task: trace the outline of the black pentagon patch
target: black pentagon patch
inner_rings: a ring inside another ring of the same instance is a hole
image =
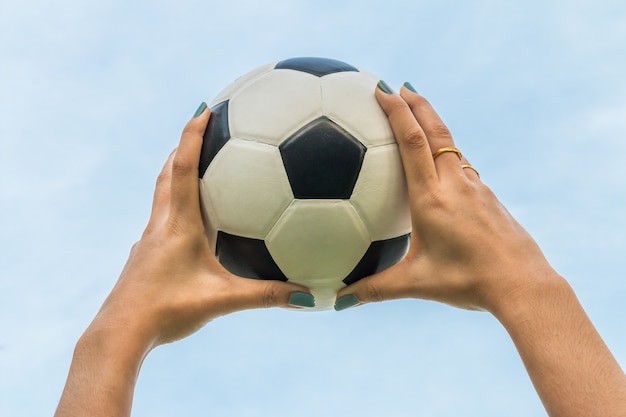
[[[366,150],[365,146],[344,129],[326,117],[321,117],[306,125],[282,143],[279,149],[295,199],[349,199],[358,178]]]
[[[203,137],[203,143],[201,151],[199,166],[199,177],[202,178],[208,167],[218,152],[226,143],[230,138],[230,134],[228,120],[228,101],[224,101],[211,108],[211,115]]]
[[[399,262],[406,254],[410,244],[410,233],[396,238],[372,242],[370,246],[361,260],[350,274],[343,281],[347,286],[365,277],[381,271]]]
[[[263,240],[242,237],[219,231],[218,233],[216,247],[216,255],[219,261],[229,272],[242,277],[266,280],[275,279],[273,280],[287,281],[287,279],[275,262],[271,256]]]
[[[344,62],[327,58],[305,57],[300,57],[283,60],[275,66],[275,69],[290,69],[308,73],[320,77],[330,74],[340,72],[358,72],[358,69]]]

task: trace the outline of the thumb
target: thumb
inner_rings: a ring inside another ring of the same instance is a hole
[[[242,281],[242,292],[241,297],[247,308],[253,309],[258,308],[281,307],[294,308],[315,307],[315,298],[307,288],[291,283],[287,283],[276,280],[260,280],[245,278],[240,278]]]
[[[409,271],[409,263],[406,257],[405,259],[394,265],[376,274],[364,278],[344,288],[338,292],[334,309],[339,311],[367,303],[410,297],[410,289],[408,279],[411,275]]]

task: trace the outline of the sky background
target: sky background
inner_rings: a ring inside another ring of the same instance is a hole
[[[139,238],[148,218],[155,179],[168,154],[177,144],[181,130],[201,101],[209,101],[238,76],[268,62],[296,56],[320,56],[339,59],[373,72],[396,88],[408,80],[435,105],[461,148],[502,201],[536,239],[555,268],[567,278],[621,366],[626,366],[624,250],[626,245],[626,4],[623,0],[327,1],[180,0],[154,1],[0,0],[0,416],[52,416],[67,374],[74,345],[115,282],[133,243]],[[158,348],[146,359],[136,390],[133,416],[480,416],[541,416],[546,414],[505,331],[492,316],[423,301],[403,300],[361,307],[341,312],[300,313],[278,309],[242,312],[216,320],[187,340]]]

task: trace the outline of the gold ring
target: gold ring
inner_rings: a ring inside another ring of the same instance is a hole
[[[475,172],[480,179],[480,175],[479,173],[473,166],[465,164],[460,167],[463,169],[469,169]]]
[[[460,161],[462,158],[462,154],[460,150],[458,148],[454,147],[444,147],[439,149],[434,153],[433,154],[433,159],[435,159],[439,156],[444,153],[451,152],[455,153],[459,158]]]

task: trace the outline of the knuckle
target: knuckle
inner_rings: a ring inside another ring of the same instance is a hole
[[[382,293],[378,287],[378,286],[374,285],[371,283],[367,283],[365,287],[366,296],[368,301],[375,302],[380,302],[384,300],[383,294]]]
[[[385,100],[381,104],[383,109],[389,118],[393,119],[394,117],[398,117],[407,111],[410,111],[410,108],[406,102],[402,98],[398,96],[391,95],[385,97]]]
[[[168,225],[167,231],[169,232],[171,237],[176,236],[185,236],[187,232],[187,228],[186,228],[184,223],[181,221],[179,217],[170,215],[167,220],[167,227]]]
[[[402,144],[410,150],[420,150],[424,148],[429,146],[427,139],[423,131],[418,128],[415,127],[408,129],[402,137]]]
[[[403,97],[406,102],[412,110],[425,105],[429,105],[429,104],[428,100],[424,97],[420,95],[411,94],[406,96],[407,97]]]
[[[278,291],[275,285],[266,285],[263,295],[263,304],[265,308],[277,306],[279,302],[279,296]]]
[[[474,184],[465,177],[460,176],[459,180],[454,184],[454,187],[458,201],[459,197],[462,201],[466,201],[471,200],[476,198],[477,190]]]
[[[204,229],[201,224],[199,224],[183,215],[170,214],[168,218],[168,231],[171,238],[179,238],[181,243],[192,253],[198,254],[206,249],[207,237]]]
[[[439,137],[445,137],[447,138],[451,137],[451,133],[447,126],[445,124],[441,123],[435,123],[430,129],[432,135]]]
[[[157,191],[159,189],[163,186],[167,184],[171,181],[171,174],[172,173],[167,170],[163,170],[157,177],[156,184]]]
[[[131,247],[129,255],[129,257],[134,257],[137,252],[138,252],[140,245],[140,241],[136,241]]]
[[[192,119],[187,123],[183,129],[182,134],[183,136],[194,135],[202,135],[203,131],[203,130],[202,126],[198,119]]]
[[[442,213],[447,213],[452,209],[450,200],[446,194],[440,190],[432,190],[434,191],[424,193],[417,198],[424,218],[432,219],[436,219],[440,217]]]
[[[174,160],[172,164],[172,175],[176,175],[185,176],[190,174],[194,172],[194,167],[189,161],[184,158],[177,156]]]

